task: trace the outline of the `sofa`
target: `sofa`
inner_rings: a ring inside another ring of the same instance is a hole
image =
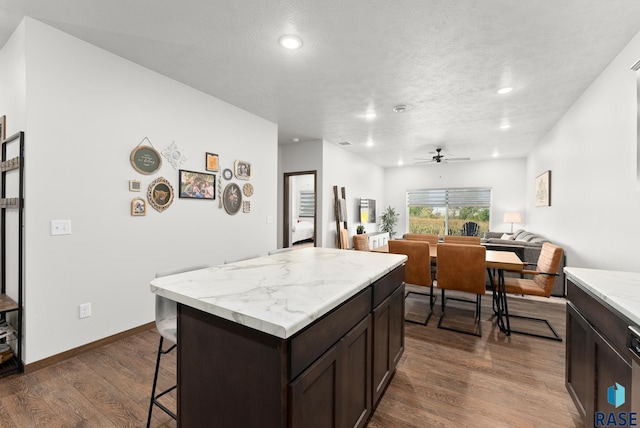
[[[525,262],[531,264],[537,263],[543,243],[551,241],[539,235],[527,231],[522,228],[512,234],[508,234],[501,232],[485,232],[482,238],[482,243],[488,250],[511,251],[516,253]],[[565,297],[565,279],[563,269],[565,265],[565,260],[566,254],[563,254],[558,273],[560,275],[556,278],[552,294],[553,296]]]

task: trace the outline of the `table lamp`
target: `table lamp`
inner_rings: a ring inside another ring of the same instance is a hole
[[[504,215],[503,221],[506,223],[511,223],[511,233],[513,233],[513,223],[520,223],[521,221],[521,216],[519,212],[505,212]]]

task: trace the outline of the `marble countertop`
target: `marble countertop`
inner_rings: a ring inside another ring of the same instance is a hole
[[[636,272],[628,272],[566,267],[564,271],[569,279],[586,291],[605,302],[635,323],[640,326],[640,273]]]
[[[288,338],[371,284],[406,261],[407,257],[403,255],[321,248],[306,248],[155,279],[151,283],[151,291],[159,295],[206,312],[281,338]]]

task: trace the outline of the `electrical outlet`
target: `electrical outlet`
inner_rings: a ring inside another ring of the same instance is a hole
[[[82,320],[82,318],[90,317],[91,315],[91,303],[84,303],[86,304],[81,304],[79,307],[79,316]]]
[[[52,236],[63,235],[71,235],[71,220],[50,220],[50,226],[51,230],[50,232]]]

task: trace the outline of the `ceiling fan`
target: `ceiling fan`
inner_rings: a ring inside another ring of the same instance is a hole
[[[427,159],[415,158],[417,160],[416,164],[424,163],[429,162],[442,163],[442,162],[446,163],[450,161],[467,161],[471,159],[469,157],[463,158],[454,158],[449,154],[441,154],[442,148],[437,148],[436,153],[431,159]]]

